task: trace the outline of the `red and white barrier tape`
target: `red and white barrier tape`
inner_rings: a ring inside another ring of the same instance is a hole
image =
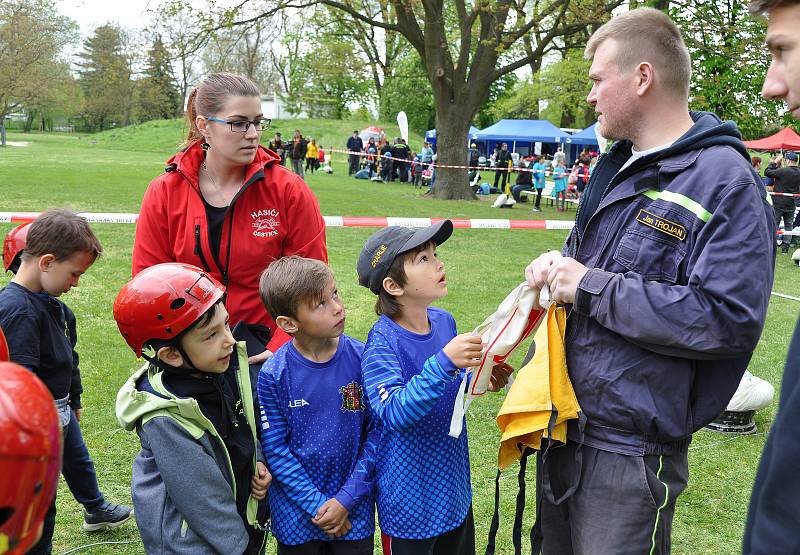
[[[567,230],[573,228],[574,222],[567,220],[520,220],[498,219],[452,219],[454,227],[466,229],[520,229]],[[427,227],[446,218],[388,217],[356,216],[323,216],[327,227],[378,227],[399,226],[417,228]],[[129,213],[101,213],[85,212],[79,214],[92,223],[106,223],[129,224],[136,223],[139,214]],[[36,212],[0,212],[0,222],[28,222],[33,220],[40,214]]]
[[[528,229],[551,230],[570,230],[574,225],[573,220],[521,220],[499,219],[451,219],[455,228],[466,229]],[[380,227],[399,226],[413,228],[425,228],[446,218],[347,216],[323,216],[327,227]],[[93,223],[135,224],[138,219],[138,214],[132,213],[103,213],[83,212],[78,214]],[[35,212],[0,212],[0,223],[20,223],[33,221],[41,213]],[[777,235],[789,235],[800,236],[800,229],[791,232],[777,231]]]

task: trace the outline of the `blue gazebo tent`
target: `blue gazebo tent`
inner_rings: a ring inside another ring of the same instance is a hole
[[[569,142],[573,144],[586,145],[593,145],[598,146],[599,144],[597,139],[595,130],[597,123],[595,123],[590,126],[572,135]]]
[[[595,123],[590,126],[570,136],[569,140],[567,141],[571,146],[567,150],[570,163],[575,160],[584,146],[595,147],[599,149],[599,145],[595,131],[597,123]]]
[[[485,143],[485,153],[489,155],[498,143],[506,142],[512,152],[517,152],[522,156],[528,156],[534,153],[534,143],[542,143],[542,154],[551,154],[555,152],[558,144],[567,143],[570,135],[560,129],[547,120],[522,120],[504,119],[475,134],[476,140]]]
[[[425,132],[425,141],[429,142],[436,148],[436,139],[437,133],[436,129],[432,129]],[[472,141],[476,133],[479,133],[479,129],[471,125],[468,132],[468,142]]]

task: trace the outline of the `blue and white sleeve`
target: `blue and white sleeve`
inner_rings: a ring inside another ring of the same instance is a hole
[[[374,334],[366,346],[362,360],[362,372],[368,401],[380,421],[392,429],[402,431],[410,428],[427,414],[446,391],[446,386],[458,376],[456,367],[442,350],[425,361],[422,371],[413,377],[406,383],[403,378],[400,362],[396,354],[386,340],[379,334]]]
[[[288,429],[286,416],[280,408],[285,405],[280,402],[277,382],[268,371],[261,370],[258,380],[258,395],[261,406],[261,443],[265,459],[273,478],[281,485],[287,496],[309,515],[315,516],[321,505],[327,501],[327,497],[315,486],[303,467],[290,450],[287,439]]]
[[[369,405],[366,410],[366,437],[359,450],[358,457],[350,476],[334,497],[349,511],[363,499],[371,494],[374,484],[374,473],[377,449],[380,439],[380,433],[374,416]]]

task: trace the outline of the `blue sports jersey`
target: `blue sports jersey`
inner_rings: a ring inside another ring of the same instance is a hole
[[[458,527],[466,518],[472,499],[466,425],[458,439],[448,436],[453,406],[460,387],[462,374],[441,350],[456,334],[455,320],[448,312],[437,308],[428,308],[431,331],[423,336],[406,330],[384,315],[375,324],[369,334],[362,361],[362,369],[367,398],[379,422],[381,437],[376,472],[378,513],[381,530],[390,536],[408,539],[421,539],[435,537]]]
[[[315,540],[329,540],[328,536],[311,521],[323,503],[334,496],[348,510],[352,528],[341,540],[362,539],[374,535],[374,484],[375,450],[380,436],[365,400],[360,369],[364,344],[342,334],[336,353],[327,363],[317,363],[304,358],[290,342],[281,347],[262,367],[258,380],[258,395],[262,411],[262,448],[273,479],[269,492],[273,534],[283,544],[296,545]]]

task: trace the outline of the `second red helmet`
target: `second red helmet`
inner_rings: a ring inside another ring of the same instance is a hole
[[[15,259],[26,246],[27,237],[31,222],[26,222],[10,230],[5,237],[3,243],[3,264],[6,271],[12,268]],[[11,271],[17,271],[15,269]]]

